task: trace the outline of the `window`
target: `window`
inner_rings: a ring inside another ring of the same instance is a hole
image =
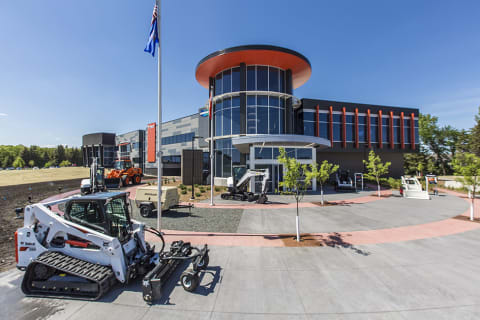
[[[127,212],[128,212],[123,198],[116,198],[107,203],[105,209],[106,209],[106,213],[109,218],[110,222],[110,235],[119,239],[121,243],[125,237],[124,231],[128,228],[129,221]]]
[[[237,67],[232,69],[232,88],[231,92],[236,92],[240,91],[240,68]]]
[[[410,124],[410,120],[408,119],[404,119],[404,143],[407,144],[411,143],[411,137]]]
[[[279,70],[276,68],[270,67],[269,70],[269,91],[273,91],[278,92],[279,90],[279,78],[278,74]]]
[[[297,148],[296,151],[296,158],[299,159],[312,159],[312,149],[306,148]]]
[[[248,66],[247,69],[247,90],[250,91],[255,91],[256,89],[256,70],[255,66]]]
[[[279,109],[277,108],[269,108],[269,133],[272,134],[279,134]]]
[[[178,143],[191,142],[191,141],[194,136],[194,132],[190,132],[192,133],[188,133],[171,136],[162,138],[162,145],[166,145]]]
[[[268,91],[268,67],[264,66],[257,66],[257,90],[260,91]]]
[[[358,116],[358,132],[359,136],[358,138],[360,143],[368,141],[367,140],[367,133],[366,120],[366,116]]]
[[[390,137],[389,122],[390,121],[388,117],[382,117],[382,139],[383,143],[387,143],[390,141]]]
[[[280,89],[279,91],[283,93],[285,93],[286,89],[285,91],[285,72],[284,70],[280,70]]]
[[[239,107],[235,107],[231,109],[232,111],[232,134],[240,134],[240,109]]]
[[[373,142],[377,142],[378,140],[378,128],[377,124],[378,122],[378,118],[376,117],[370,117],[371,126],[370,127],[370,141]]]
[[[342,136],[342,115],[340,114],[333,114],[333,141],[336,142],[341,142]]]
[[[319,125],[320,125],[319,129],[320,137],[327,139],[329,139],[329,114],[325,113],[319,113],[319,121],[320,121]]]
[[[105,223],[103,214],[101,209],[96,202],[84,202],[86,203],[78,202],[74,202],[71,206],[69,214],[71,221],[78,224],[82,225],[97,231],[105,233]]]
[[[227,70],[223,72],[223,88],[222,92],[224,93],[228,93],[231,92],[231,70]]]
[[[222,74],[220,73],[216,75],[215,80],[215,95],[218,95],[222,94]]]
[[[264,134],[268,133],[268,107],[258,107],[257,110],[257,133],[260,134]]]
[[[305,121],[303,125],[303,134],[306,135],[311,136],[315,136],[315,126],[314,122],[306,121]]]
[[[272,148],[265,147],[263,148],[255,148],[255,159],[272,159]]]
[[[223,110],[223,135],[230,135],[231,133],[231,113],[232,109],[230,108]]]

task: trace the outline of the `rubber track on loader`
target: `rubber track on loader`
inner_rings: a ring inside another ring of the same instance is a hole
[[[56,297],[92,300],[97,300],[107,292],[115,284],[116,279],[112,270],[109,266],[105,266],[88,262],[59,252],[51,251],[47,251],[32,261],[27,268],[22,284],[22,290],[26,295],[44,297]],[[34,280],[34,267],[39,264],[56,269],[56,273],[63,273],[81,278],[89,281],[74,282],[50,280]]]

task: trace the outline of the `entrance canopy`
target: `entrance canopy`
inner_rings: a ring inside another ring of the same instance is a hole
[[[252,135],[236,137],[232,138],[232,145],[238,149],[242,153],[250,153],[250,145],[280,146],[291,147],[307,147],[318,148],[322,149],[330,147],[330,141],[327,139],[313,136],[297,135],[292,135],[286,134],[276,135],[267,134],[263,135]]]

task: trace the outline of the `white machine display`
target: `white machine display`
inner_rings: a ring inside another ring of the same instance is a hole
[[[403,197],[407,198],[420,199],[430,200],[430,197],[428,191],[423,191],[422,186],[416,177],[410,177],[402,176],[401,179],[402,187],[402,191]]]
[[[40,203],[27,206],[24,210],[24,225],[15,232],[17,268],[26,271],[22,283],[22,291],[29,296],[66,297],[79,299],[97,300],[117,282],[124,283],[141,275],[145,275],[142,282],[144,300],[149,304],[161,294],[161,286],[183,260],[192,259],[193,268],[182,274],[181,281],[185,290],[192,291],[198,286],[199,278],[198,273],[208,265],[208,249],[206,244],[201,250],[181,241],[173,242],[168,252],[164,252],[165,243],[160,232],[130,218],[130,206],[127,192],[102,192],[85,196],[76,196],[46,203]],[[145,241],[145,232],[149,232],[159,237],[162,242],[162,249],[155,253],[155,248]],[[63,214],[52,211],[51,207],[63,204],[65,208]]]
[[[222,199],[234,200],[243,201],[248,200],[249,202],[254,201],[258,203],[265,203],[268,199],[266,195],[268,178],[270,178],[269,169],[248,169],[244,166],[233,166],[233,172],[234,172],[233,176],[227,178],[227,184],[228,192],[221,195]],[[262,177],[262,182],[261,190],[260,194],[256,194],[248,191],[248,183],[251,179],[255,179],[257,177]]]
[[[335,189],[335,191],[355,191],[356,187],[354,186],[354,182],[350,176],[350,172],[348,171],[349,170],[345,171],[338,170],[336,174]]]
[[[97,158],[93,158],[92,163],[90,167],[90,179],[81,179],[81,194],[85,195],[86,194],[94,193],[104,191],[106,191],[104,176],[104,168],[99,166],[98,165]]]

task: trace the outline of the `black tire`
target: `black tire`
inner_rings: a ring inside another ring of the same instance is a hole
[[[180,281],[185,291],[191,292],[195,291],[199,284],[199,275],[192,270],[190,269],[184,272],[183,272],[180,278]]]
[[[128,176],[122,176],[121,178],[120,185],[121,187],[125,187],[128,186]]]
[[[197,269],[200,270],[206,270],[209,264],[209,257],[208,252],[197,264]]]
[[[150,217],[153,211],[151,206],[149,205],[142,205],[140,208],[140,215],[145,218],[146,218]]]
[[[249,194],[248,197],[248,202],[252,202],[255,201],[255,195],[253,194]]]

